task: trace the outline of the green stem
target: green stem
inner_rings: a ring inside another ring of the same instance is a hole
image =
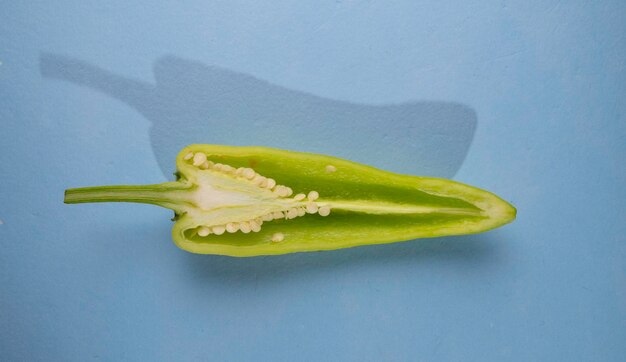
[[[101,186],[67,189],[65,192],[64,202],[68,204],[83,203],[108,202],[127,202],[152,204],[179,211],[186,205],[190,204],[188,193],[190,186],[177,182],[166,182],[166,183],[147,185],[129,185]]]

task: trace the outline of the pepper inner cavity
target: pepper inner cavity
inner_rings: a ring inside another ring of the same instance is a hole
[[[198,226],[191,230],[193,234],[202,237],[240,232],[244,234],[261,231],[263,223],[279,219],[289,220],[309,214],[330,215],[330,206],[318,203],[319,193],[313,190],[303,193],[294,194],[293,190],[288,186],[278,184],[274,179],[263,176],[251,168],[240,167],[236,168],[229,165],[211,161],[204,152],[190,152],[183,157],[184,162],[197,168],[197,188],[193,195],[192,199],[197,208],[188,212]]]

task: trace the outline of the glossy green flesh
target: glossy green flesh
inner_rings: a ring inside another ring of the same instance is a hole
[[[125,201],[153,203],[176,210],[178,218],[173,230],[173,238],[178,246],[191,252],[240,256],[279,254],[292,252],[335,249],[360,245],[393,242],[417,238],[472,233],[488,230],[512,221],[515,216],[515,208],[491,193],[449,180],[398,175],[333,157],[258,147],[244,147],[201,145],[192,145],[182,150],[177,159],[177,166],[180,177],[178,182],[154,185],[144,191],[131,190],[124,194],[114,195],[121,187],[73,189],[67,191],[65,202]],[[210,170],[201,170],[183,157],[191,152],[204,152],[210,161],[237,167],[249,167],[261,175],[273,178],[279,184],[291,187],[295,194],[316,190],[320,196],[316,204],[331,206],[330,216],[323,217],[318,214],[309,214],[289,220],[283,219],[263,222],[260,232],[212,234],[202,237],[197,234],[198,227],[204,225],[210,226],[257,218],[268,212],[284,209],[299,203],[289,198],[278,198],[269,191],[236,178]],[[284,234],[284,241],[272,243],[272,236],[277,233]],[[110,194],[94,198],[97,192]],[[335,172],[329,172],[328,165],[334,166]]]

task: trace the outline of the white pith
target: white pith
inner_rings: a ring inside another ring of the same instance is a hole
[[[291,219],[317,213],[321,216],[328,216],[330,212],[330,206],[316,202],[320,193],[310,190],[307,195],[300,193],[292,197],[293,191],[290,187],[277,184],[275,180],[256,173],[252,168],[238,168],[210,161],[204,153],[200,152],[194,153],[190,152],[182,159],[201,170],[197,175],[197,188],[190,199],[198,208],[187,210],[201,225],[194,230],[195,234],[202,237],[238,232],[247,233],[260,231],[263,223],[278,219]],[[285,236],[281,233],[272,235],[272,241],[277,242],[282,241]]]

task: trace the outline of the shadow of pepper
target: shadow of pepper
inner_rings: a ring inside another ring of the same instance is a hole
[[[51,53],[41,53],[40,58],[40,70],[43,77],[62,80],[97,90],[131,106],[151,121],[151,141],[153,152],[164,175],[169,179],[174,169],[175,156],[182,147],[192,143],[207,143],[241,145],[261,145],[334,155],[397,172],[449,178],[453,177],[462,164],[472,141],[477,122],[475,110],[459,103],[434,101],[405,103],[390,105],[366,105],[329,99],[281,87],[248,75],[171,56],[162,57],[154,63],[155,85],[117,75],[78,59]]]

